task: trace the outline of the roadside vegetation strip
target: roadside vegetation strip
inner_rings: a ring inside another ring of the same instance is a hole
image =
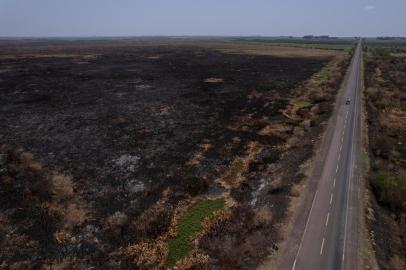
[[[372,179],[372,184],[376,190],[379,198],[378,198],[380,202],[387,205],[393,209],[402,209],[404,203],[406,199],[406,175],[397,175],[392,172],[386,171],[378,171],[373,175]]]
[[[312,41],[303,39],[262,39],[260,38],[256,39],[252,39],[238,38],[233,40],[234,41],[249,43],[263,44],[267,44],[273,46],[283,46],[292,47],[313,49],[334,50],[347,52],[347,53],[351,51],[353,47],[353,40],[336,40],[326,41],[316,40]]]
[[[193,250],[194,246],[192,241],[195,236],[202,230],[202,224],[205,219],[213,216],[214,212],[223,208],[226,202],[222,199],[218,199],[214,200],[207,200],[199,202],[190,209],[184,216],[179,219],[177,226],[177,235],[173,238],[168,241],[168,245],[169,253],[165,264],[169,267],[173,267],[177,261],[186,257],[189,252]]]
[[[325,81],[325,80],[329,80],[332,74],[337,68],[337,62],[335,61],[331,61],[315,76],[316,78],[316,80]]]
[[[329,44],[317,43],[313,44],[303,43],[275,43],[271,45],[280,46],[285,46],[302,48],[315,49],[331,50],[335,50],[347,52],[347,53],[351,51],[352,45],[348,44]]]

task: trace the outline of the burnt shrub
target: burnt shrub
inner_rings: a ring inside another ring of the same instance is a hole
[[[14,149],[10,146],[2,146],[1,149],[2,154],[7,156],[7,163],[4,165],[6,173],[0,176],[0,184],[3,190],[8,190],[5,193],[3,198],[7,198],[9,199],[14,198],[16,203],[22,203],[27,199],[33,199],[41,201],[46,200],[50,200],[52,196],[52,180],[49,174],[42,169],[40,165],[32,160],[32,155],[22,151],[21,149]]]
[[[208,180],[204,178],[195,177],[189,176],[180,176],[178,179],[179,185],[184,192],[191,195],[191,196],[195,196],[203,193],[207,191],[209,186]]]
[[[118,211],[111,215],[107,218],[104,225],[105,231],[107,236],[114,239],[115,239],[122,236],[121,235],[125,229],[128,225],[128,216],[124,213]]]
[[[134,234],[136,239],[144,239],[142,238],[154,239],[161,235],[169,229],[171,222],[172,214],[172,210],[168,209],[161,205],[155,205],[143,212],[143,213],[133,221],[131,223],[129,226],[129,233]]]
[[[246,180],[242,182],[239,185],[231,190],[231,195],[236,201],[241,202],[246,202],[251,199],[252,195],[251,194],[254,189],[251,184],[247,181]]]

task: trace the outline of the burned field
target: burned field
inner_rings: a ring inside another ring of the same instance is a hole
[[[22,46],[5,43],[0,46],[0,130],[1,155],[0,210],[0,266],[12,269],[32,268],[67,269],[88,267],[122,269],[160,269],[177,264],[180,269],[219,268],[252,268],[277,247],[280,237],[278,231],[286,217],[290,199],[301,192],[296,187],[304,178],[302,165],[312,157],[315,145],[330,114],[337,89],[348,63],[348,58],[334,53],[329,56],[285,57],[259,54],[227,53],[204,46],[171,44],[128,44],[117,46],[112,42],[100,44],[63,43],[59,44],[35,43]],[[176,239],[182,231],[182,222],[196,224],[198,230],[187,239],[189,248],[183,251]]]
[[[406,57],[405,43],[401,46],[382,42],[381,44],[367,43],[364,48],[365,54],[365,89],[368,126],[369,148],[369,163],[370,169],[368,177],[372,195],[367,210],[368,229],[380,269],[405,269],[406,265],[406,168],[405,164],[406,154],[406,112]]]

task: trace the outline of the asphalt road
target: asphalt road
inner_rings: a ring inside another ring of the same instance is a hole
[[[324,142],[317,158],[320,164],[316,166],[310,184],[309,190],[313,192],[309,199],[302,204],[301,212],[297,215],[291,235],[288,240],[289,245],[277,269],[313,270],[346,269],[358,269],[358,236],[360,215],[360,188],[358,167],[361,142],[360,115],[361,57],[361,43],[359,42],[338,100],[334,114],[328,125]],[[346,98],[350,98],[350,104],[346,104]]]

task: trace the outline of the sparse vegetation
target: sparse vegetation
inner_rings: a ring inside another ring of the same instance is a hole
[[[1,160],[0,191],[0,232],[8,237],[0,239],[2,263],[1,267],[12,269],[30,268],[32,263],[46,247],[55,247],[59,244],[65,244],[71,240],[71,234],[89,218],[89,214],[81,199],[74,191],[74,186],[71,177],[53,172],[42,167],[34,158],[32,154],[10,145],[0,145]],[[25,257],[23,262],[17,255]]]
[[[373,236],[374,246],[379,265],[383,270],[390,269],[405,269],[406,263],[406,221],[406,169],[405,165],[406,141],[404,134],[406,127],[406,113],[400,109],[406,96],[406,67],[405,63],[406,55],[399,54],[402,43],[391,43],[383,42],[369,42],[364,46],[365,58],[365,72],[366,100],[368,116],[369,150],[370,183],[375,199],[370,202],[373,208],[368,211],[374,215],[368,215],[368,224]]]
[[[310,107],[312,105],[309,101],[301,99],[296,99],[293,101],[294,102],[292,103],[300,109]]]
[[[269,44],[275,46],[283,46],[313,49],[333,50],[337,50],[342,51],[349,53],[353,48],[354,40],[348,39],[325,40],[315,39],[317,40],[312,40],[297,38],[284,39],[276,38],[258,38],[252,37],[254,38],[237,38],[232,40],[234,41],[256,43],[262,44],[261,43]]]
[[[316,75],[316,79],[321,81],[325,81],[330,79],[333,74],[333,73],[337,68],[337,63],[333,61],[334,62],[331,62],[325,67]]]
[[[375,188],[378,195],[379,201],[384,204],[387,205],[393,209],[403,209],[406,202],[406,175],[397,175],[391,172],[383,171],[378,171],[373,175],[372,179],[372,184]]]

